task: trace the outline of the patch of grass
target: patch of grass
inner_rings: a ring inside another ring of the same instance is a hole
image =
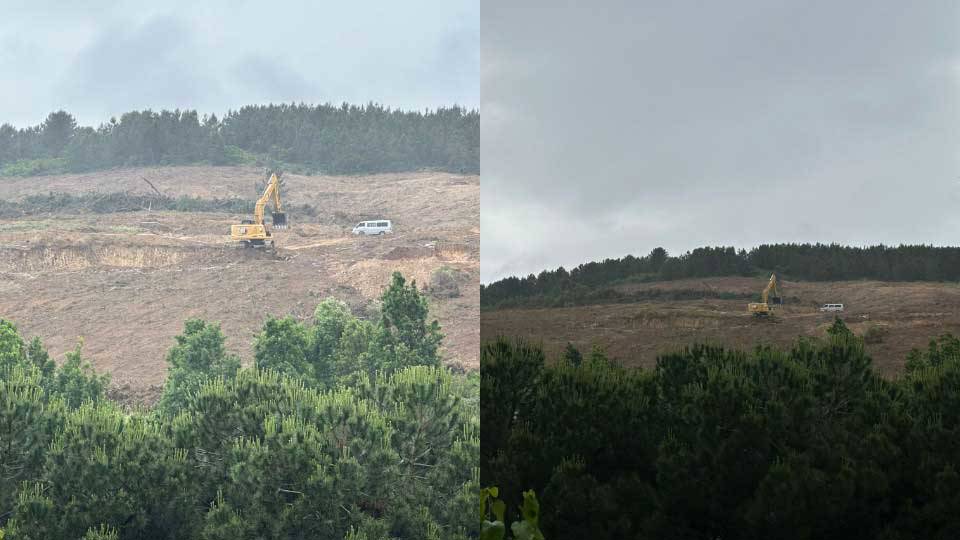
[[[51,224],[49,220],[41,220],[39,221],[20,221],[8,223],[0,223],[0,233],[9,232],[16,232],[45,230],[49,228]]]
[[[143,231],[143,229],[138,227],[119,225],[115,226],[110,226],[103,230],[107,231],[105,232],[128,234],[136,234]]]
[[[437,298],[454,298],[461,296],[460,285],[470,280],[464,271],[447,266],[443,266],[433,271],[431,278],[429,289],[430,294]]]
[[[320,171],[309,164],[301,163],[295,163],[275,158],[266,154],[247,151],[234,145],[227,145],[224,151],[226,162],[232,165],[254,166],[265,167],[272,170],[276,170],[309,176],[319,173]]]
[[[245,166],[257,165],[259,159],[256,154],[246,151],[234,145],[226,145],[224,151],[227,162],[233,165],[247,165]]]
[[[126,234],[136,234],[143,231],[143,228],[123,225],[119,225],[100,227],[92,226],[84,221],[72,220],[25,220],[6,223],[0,223],[0,234],[5,233],[36,231],[42,231],[51,229],[69,231],[78,231],[80,230]]]
[[[889,329],[883,326],[871,325],[864,333],[863,338],[865,343],[870,344],[877,344],[882,343],[884,339],[889,333]]]
[[[501,309],[524,308],[551,308],[590,305],[619,304],[646,302],[666,302],[708,299],[753,301],[755,294],[697,289],[662,289],[654,288],[628,292],[606,287],[591,287],[579,286],[545,295],[536,295],[503,299],[496,303],[487,301],[481,296],[481,310],[485,311]]]
[[[184,196],[176,197],[156,197],[151,195],[114,192],[105,194],[97,193],[88,193],[77,195],[66,193],[53,193],[26,196],[22,201],[8,201],[0,200],[0,217],[9,218],[20,218],[33,215],[55,213],[71,214],[90,213],[104,214],[148,210],[155,211],[200,212],[224,212],[234,214],[249,214],[253,212],[255,203],[251,200],[236,198],[212,199]],[[316,209],[309,205],[287,205],[288,212],[314,217],[317,215]]]
[[[41,158],[43,159],[20,160],[0,166],[0,176],[14,176],[21,177],[42,175],[57,174],[67,172],[67,162],[65,158]]]

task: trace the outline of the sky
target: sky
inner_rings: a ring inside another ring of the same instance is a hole
[[[418,110],[456,104],[479,108],[480,24],[479,0],[342,1],[170,0],[159,2],[108,0],[65,2],[50,0],[0,0],[0,122],[22,127],[40,124],[49,112],[62,108],[72,113],[81,125],[97,125],[132,109],[191,109],[218,115],[247,104],[275,102],[358,103],[377,102],[395,108]]]
[[[749,248],[762,243],[819,242],[855,245],[917,243],[960,246],[960,3],[951,0],[908,2],[890,0],[826,1],[733,0],[726,2],[603,2],[483,0],[481,19],[482,282],[629,254],[644,255],[659,245],[676,255],[706,244]]]

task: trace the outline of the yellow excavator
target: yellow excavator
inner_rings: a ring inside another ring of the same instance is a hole
[[[272,246],[274,242],[271,228],[278,229],[286,229],[288,226],[286,213],[282,209],[280,193],[280,181],[277,173],[272,173],[265,189],[255,205],[253,220],[245,219],[239,224],[231,225],[231,238],[242,243],[245,247],[261,247],[268,244]],[[268,227],[264,220],[265,205],[272,200],[273,205],[272,220],[272,227]]]
[[[775,273],[770,276],[769,282],[761,294],[761,302],[748,303],[748,312],[752,313],[757,317],[767,317],[771,315],[771,302],[776,305],[782,305],[782,298],[780,295],[777,284],[777,279]],[[771,297],[771,291],[773,294]]]

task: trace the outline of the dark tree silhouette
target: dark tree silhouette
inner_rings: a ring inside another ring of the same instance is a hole
[[[563,268],[521,278],[509,277],[481,287],[481,306],[485,308],[523,306],[527,307],[629,301],[639,299],[637,295],[626,295],[610,287],[625,281],[649,281],[722,276],[765,275],[774,270],[780,277],[797,280],[826,281],[869,279],[888,281],[960,281],[960,247],[940,247],[920,245],[853,247],[834,244],[771,244],[738,251],[731,247],[702,247],[678,256],[670,256],[661,248],[654,249],[649,255],[641,257],[632,256],[582,264],[569,271]],[[718,293],[707,291],[689,291],[699,297]]]

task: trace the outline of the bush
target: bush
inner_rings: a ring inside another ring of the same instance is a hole
[[[83,358],[81,353],[82,341],[73,351],[66,353],[66,360],[56,373],[49,386],[49,391],[62,397],[67,405],[75,408],[86,402],[96,402],[104,399],[106,390],[109,385],[110,379],[109,374],[98,375],[91,364]]]
[[[57,174],[66,172],[67,168],[67,160],[64,158],[44,158],[40,159],[33,159],[21,160],[0,165],[0,176],[32,176],[48,174]]]
[[[460,286],[469,280],[469,276],[464,271],[447,266],[443,266],[433,271],[431,275],[431,279],[429,287],[429,293],[436,298],[453,298],[461,296]]]
[[[871,325],[865,332],[863,336],[864,342],[868,344],[877,344],[882,343],[884,339],[889,333],[889,329],[885,326]]]
[[[227,164],[234,165],[256,165],[258,160],[257,156],[234,145],[226,145],[224,148],[224,159]]]

